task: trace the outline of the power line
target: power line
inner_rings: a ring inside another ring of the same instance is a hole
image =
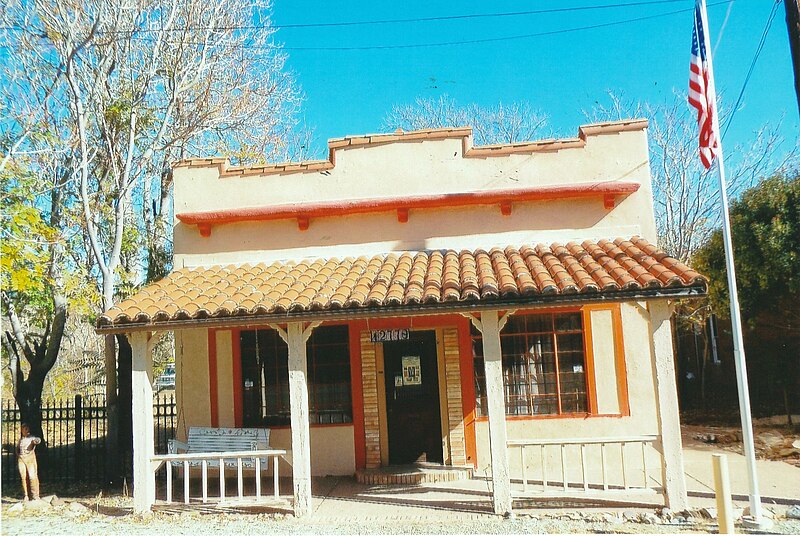
[[[463,15],[399,19],[391,19],[372,21],[359,21],[328,23],[286,24],[277,27],[281,29],[310,28],[368,25],[425,22],[459,20],[482,18],[489,18],[508,17],[581,11],[613,8],[634,7],[648,5],[669,4],[684,1],[682,0],[653,0],[618,4],[609,4],[563,8],[556,8],[513,12]]]
[[[316,47],[287,46],[279,47],[272,45],[243,45],[247,49],[264,49],[279,48],[286,51],[354,51],[404,49],[438,47],[498,42],[525,39],[544,36],[563,34],[614,26],[622,25],[660,18],[693,11],[693,7],[663,13],[590,25],[519,35],[490,38],[439,42],[396,45],[383,45]],[[722,0],[707,5],[711,7],[729,3],[733,0]],[[203,43],[183,43],[186,44],[204,44]],[[137,38],[141,40],[150,38]]]
[[[269,29],[273,30],[288,29],[305,29],[318,28],[397,24],[491,18],[509,17],[609,9],[678,3],[684,2],[684,0],[646,0],[642,1],[612,4],[607,4],[510,12],[457,15],[398,19],[387,19],[367,21],[349,21],[325,23],[301,23],[270,26],[260,25],[206,26],[191,26],[163,29],[154,29],[144,28],[132,30],[114,30],[98,31],[97,35],[147,33],[166,31],[206,30],[224,31]],[[15,26],[0,27],[0,30],[15,31],[23,31],[27,28]]]
[[[655,19],[692,11],[693,7],[663,13],[609,22],[550,31],[502,37],[466,40],[398,45],[376,45],[332,47],[282,47],[283,50],[292,51],[348,51],[371,50],[400,49],[435,47],[495,42],[517,40],[550,35],[554,35],[621,25]],[[733,0],[723,0],[707,5],[711,7],[728,3]]]
[[[246,49],[279,49],[289,51],[348,51],[426,48],[487,43],[517,40],[576,32],[601,28],[628,24],[665,17],[692,11],[695,8],[685,8],[667,12],[609,22],[527,34],[490,38],[439,42],[396,45],[375,45],[357,46],[309,47],[265,45],[243,45]],[[682,0],[658,0],[656,1],[595,6],[586,6],[575,8],[563,8],[525,12],[519,12],[516,14],[593,9],[664,3],[671,3]],[[228,28],[229,30],[267,28],[262,26],[237,26]],[[136,31],[117,31],[105,33],[149,33],[157,30],[138,30]],[[455,16],[451,18],[487,16],[504,16],[513,14],[498,14]],[[734,0],[721,0],[707,5],[711,7],[730,3]],[[352,24],[366,24],[391,22],[393,21],[371,21],[367,22],[358,22]],[[432,20],[433,18],[425,19],[398,19],[395,21],[415,21]],[[132,36],[133,39],[149,40],[149,38]],[[202,43],[183,43],[189,45]]]
[[[760,55],[762,51],[772,24],[777,12],[777,8],[781,5],[781,0],[774,0],[773,7],[766,24],[755,53],[738,96],[735,104],[731,112],[726,121],[726,125],[722,135],[723,140],[733,120],[741,102],[745,91]]]

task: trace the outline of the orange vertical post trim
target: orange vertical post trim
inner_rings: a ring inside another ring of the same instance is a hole
[[[209,389],[210,409],[211,427],[219,427],[218,386],[217,359],[216,338],[216,330],[208,328],[207,333],[208,355],[209,377]]]
[[[591,315],[592,308],[587,307],[582,308],[582,315],[584,339],[584,349],[586,361],[586,374],[588,395],[588,405],[589,403],[588,413],[593,414],[598,413],[597,392],[594,357]]]
[[[475,424],[476,418],[476,405],[474,379],[474,370],[472,341],[470,331],[470,321],[464,317],[460,317],[457,322],[459,337],[462,407],[464,423],[465,449],[468,463],[472,464],[476,469],[478,465]]]
[[[355,459],[356,469],[364,469],[366,465],[366,445],[364,415],[364,404],[362,378],[362,365],[360,332],[366,329],[366,322],[362,321],[349,323],[349,343],[351,375],[351,393],[353,424]]]
[[[625,416],[630,416],[630,408],[627,377],[627,369],[625,359],[625,353],[623,333],[623,328],[621,316],[621,308],[619,304],[615,304],[612,308],[612,316],[614,335],[614,340],[616,371],[617,375],[619,404],[621,414]]]
[[[243,400],[242,377],[241,346],[240,329],[231,329],[232,347],[232,361],[234,420],[236,427],[242,427],[243,417]]]

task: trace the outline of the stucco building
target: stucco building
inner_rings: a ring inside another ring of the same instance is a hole
[[[156,334],[174,330],[180,439],[191,426],[270,429],[270,446],[292,451],[290,471],[295,482],[294,510],[300,515],[310,512],[311,475],[363,475],[376,468],[420,462],[472,468],[492,479],[494,511],[508,513],[519,485],[557,483],[567,492],[635,487],[656,488],[673,508],[686,506],[670,324],[672,299],[705,294],[705,278],[657,249],[645,120],[581,126],[578,137],[474,148],[469,127],[331,139],[328,160],[242,168],[230,166],[224,158],[183,161],[174,166],[174,266],[172,274],[111,309],[98,320],[98,331],[128,333],[134,348],[135,508],[148,510],[155,499],[152,428],[146,417],[152,382],[150,348]]]

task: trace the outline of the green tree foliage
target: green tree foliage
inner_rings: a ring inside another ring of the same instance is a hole
[[[800,308],[797,303],[800,296],[800,175],[796,174],[792,178],[785,176],[777,176],[764,180],[757,186],[745,191],[739,200],[732,202],[731,210],[732,240],[734,244],[735,261],[742,313],[748,321],[755,322],[762,313],[775,311],[776,307],[786,308],[782,321],[788,329],[800,330]],[[722,236],[721,231],[716,231],[706,245],[698,251],[695,257],[695,265],[711,278],[709,295],[716,310],[724,312],[729,301]]]
[[[732,237],[740,307],[745,326],[745,344],[752,389],[761,406],[782,406],[785,411],[790,411],[800,387],[800,285],[800,173],[796,172],[774,176],[745,191],[731,206]],[[724,318],[729,316],[729,296],[722,233],[718,229],[695,255],[693,264],[710,279],[709,296],[713,309]]]

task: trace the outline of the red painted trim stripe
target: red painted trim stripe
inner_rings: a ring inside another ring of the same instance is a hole
[[[362,377],[362,359],[360,341],[360,332],[366,329],[366,322],[361,321],[349,323],[349,332],[350,361],[351,371],[351,390],[354,442],[355,465],[357,470],[366,468],[366,446],[364,412],[364,403]]]
[[[216,330],[210,328],[207,332],[208,356],[209,378],[210,417],[212,427],[219,427],[218,389],[217,358],[216,339]]]
[[[235,427],[242,427],[243,417],[243,397],[242,374],[240,331],[239,329],[231,329],[232,349],[233,397],[234,415]]]
[[[508,204],[516,202],[595,197],[604,198],[604,204],[608,207],[608,196],[625,197],[637,191],[641,185],[630,182],[593,182],[580,184],[471,192],[435,195],[347,200],[319,203],[296,203],[273,206],[232,209],[215,211],[180,213],[175,216],[184,224],[201,226],[201,231],[210,232],[209,226],[229,223],[251,221],[266,221],[297,218],[306,224],[310,218],[314,218],[401,210],[468,206],[475,205]]]

